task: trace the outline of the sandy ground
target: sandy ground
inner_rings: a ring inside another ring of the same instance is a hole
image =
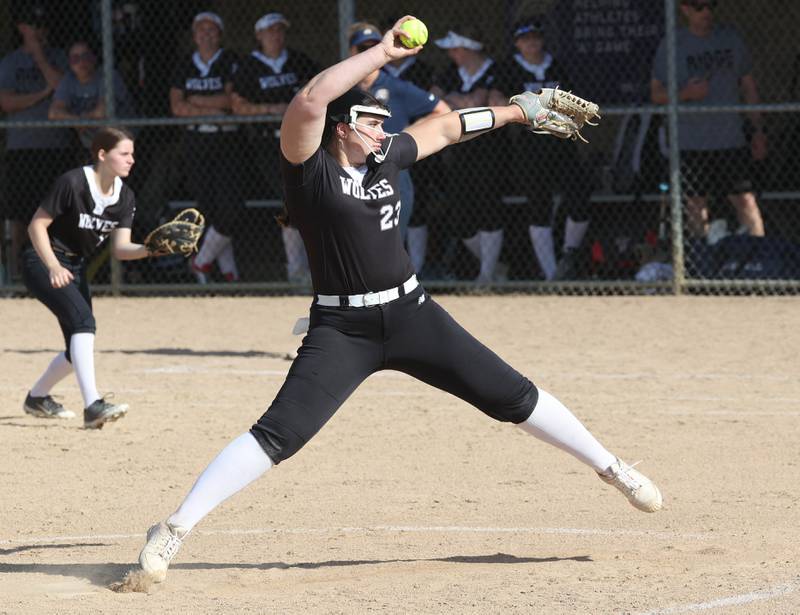
[[[651,515],[638,512],[578,461],[508,425],[495,423],[464,403],[392,371],[371,377],[303,451],[218,508],[197,527],[175,559],[166,582],[147,593],[116,594],[107,588],[134,565],[148,525],[169,515],[216,452],[259,417],[278,389],[289,364],[283,356],[300,342],[289,334],[295,319],[308,309],[304,298],[96,299],[99,388],[132,405],[128,416],[98,432],[80,430],[80,422],[29,418],[20,408],[27,390],[62,344],[54,318],[31,300],[2,300],[0,348],[0,613],[690,613],[800,613],[800,373],[800,308],[792,298],[672,298],[442,297],[439,302],[505,359],[572,408],[608,448],[657,480],[665,496],[665,510]],[[82,408],[77,383],[70,377],[56,388],[67,408]]]

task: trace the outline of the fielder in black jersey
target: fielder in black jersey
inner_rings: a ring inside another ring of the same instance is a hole
[[[286,47],[286,34],[290,24],[281,13],[267,13],[255,22],[255,35],[260,47],[243,58],[234,78],[232,101],[233,113],[239,115],[269,115],[282,116],[294,95],[319,71],[311,58],[300,52]],[[279,121],[245,125],[250,147],[251,177],[248,183],[256,188],[255,198],[284,198],[280,175],[280,119]],[[308,284],[309,278],[307,257],[300,236],[295,228],[284,224],[281,229],[287,264],[287,278],[291,282]]]
[[[386,137],[381,126],[391,112],[368,92],[350,88],[390,59],[413,55],[421,50],[402,47],[399,27],[405,17],[386,33],[380,44],[330,67],[312,79],[292,100],[282,122],[281,145],[288,209],[307,246],[315,290],[309,330],[286,379],[271,406],[251,429],[229,444],[204,471],[174,515],[150,528],[139,561],[145,573],[156,583],[164,580],[170,562],[187,533],[215,506],[302,448],[367,376],[385,368],[402,371],[465,400],[498,421],[511,422],[535,436],[565,450],[597,471],[603,480],[619,488],[636,508],[651,512],[661,508],[661,494],[651,481],[607,451],[561,403],[529,381],[468,333],[420,287],[401,244],[397,219],[401,207],[395,178],[400,170],[447,147],[509,124],[530,122],[523,110],[515,104],[454,111],[411,126],[395,137]]]
[[[121,179],[127,177],[133,164],[133,138],[125,130],[103,127],[95,135],[91,147],[94,164],[69,171],[59,178],[37,210],[28,228],[30,244],[23,253],[23,279],[29,291],[57,317],[65,341],[65,351],[58,354],[29,392],[24,403],[25,413],[44,418],[72,418],[76,415],[54,400],[50,394],[51,388],[74,370],[84,401],[84,428],[101,428],[105,422],[117,419],[126,413],[128,405],[108,402],[98,394],[95,379],[93,349],[96,328],[86,270],[86,260],[111,236],[113,256],[122,260],[142,259],[150,255],[144,245],[131,243],[131,232],[135,211],[134,193]]]
[[[512,217],[512,224],[522,225],[527,231],[542,274],[546,280],[575,278],[577,271],[578,250],[589,226],[591,181],[582,164],[575,141],[554,139],[533,139],[523,130],[511,131],[513,158],[527,165],[534,165],[539,173],[514,173],[508,180],[508,184],[515,194],[527,195],[528,203],[518,209]],[[572,85],[561,63],[545,49],[543,18],[531,16],[515,25],[512,34],[517,52],[498,67],[498,89],[507,97],[522,90],[536,92],[544,88],[572,89]],[[554,194],[562,196],[562,208],[566,215],[563,250],[555,251],[553,231],[554,215]]]
[[[190,263],[199,283],[207,282],[215,260],[225,281],[238,281],[239,273],[234,254],[232,235],[243,200],[240,177],[242,144],[238,125],[225,123],[199,123],[186,126],[183,139],[183,145],[189,186],[198,207],[210,220],[199,251]],[[234,75],[238,68],[238,57],[232,52],[220,46],[224,24],[218,14],[203,11],[194,17],[192,27],[193,40],[197,50],[179,62],[174,71],[169,95],[172,114],[178,117],[194,117],[230,114]]]

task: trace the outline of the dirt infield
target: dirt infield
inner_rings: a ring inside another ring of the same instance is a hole
[[[800,613],[800,360],[800,306],[795,298],[671,298],[441,297],[440,302],[468,328],[514,366],[564,401],[610,449],[657,480],[665,496],[665,510],[653,515],[639,513],[577,461],[508,425],[497,424],[462,402],[392,371],[371,377],[305,449],[209,515],[192,534],[172,565],[167,582],[150,593],[116,594],[107,588],[133,566],[148,525],[169,515],[215,452],[259,417],[280,386],[289,363],[283,356],[300,342],[289,334],[295,319],[308,309],[304,298],[96,299],[98,386],[131,405],[130,415],[98,432],[83,432],[78,421],[49,421],[25,416],[20,407],[29,387],[63,343],[55,322],[40,304],[27,300],[2,300],[0,348],[0,613],[694,613]],[[78,387],[72,377],[56,387],[68,409],[81,409]]]

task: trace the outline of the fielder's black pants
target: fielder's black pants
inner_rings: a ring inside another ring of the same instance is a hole
[[[526,421],[536,405],[539,393],[534,385],[466,331],[420,287],[409,294],[387,304],[366,308],[337,308],[312,306],[310,316],[310,327],[284,384],[270,407],[252,428],[251,432],[274,463],[278,463],[294,454],[315,435],[356,388],[371,374],[387,368],[400,371],[465,400],[496,420],[517,423]]]
[[[22,262],[23,281],[31,294],[41,302],[57,317],[64,338],[66,359],[71,362],[70,349],[70,341],[73,334],[85,332],[96,333],[96,323],[93,315],[91,295],[86,274],[86,263],[82,257],[71,257],[57,250],[55,254],[62,266],[69,270],[74,276],[73,282],[62,288],[52,288],[49,277],[49,271],[31,246],[23,251]]]

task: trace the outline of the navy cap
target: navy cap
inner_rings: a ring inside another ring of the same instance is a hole
[[[354,32],[351,36],[349,41],[350,45],[356,47],[366,42],[381,42],[383,37],[381,33],[377,28],[370,26],[366,26]]]
[[[520,21],[514,26],[513,37],[514,38],[530,33],[543,33],[544,29],[543,20],[539,17],[530,17]]]

